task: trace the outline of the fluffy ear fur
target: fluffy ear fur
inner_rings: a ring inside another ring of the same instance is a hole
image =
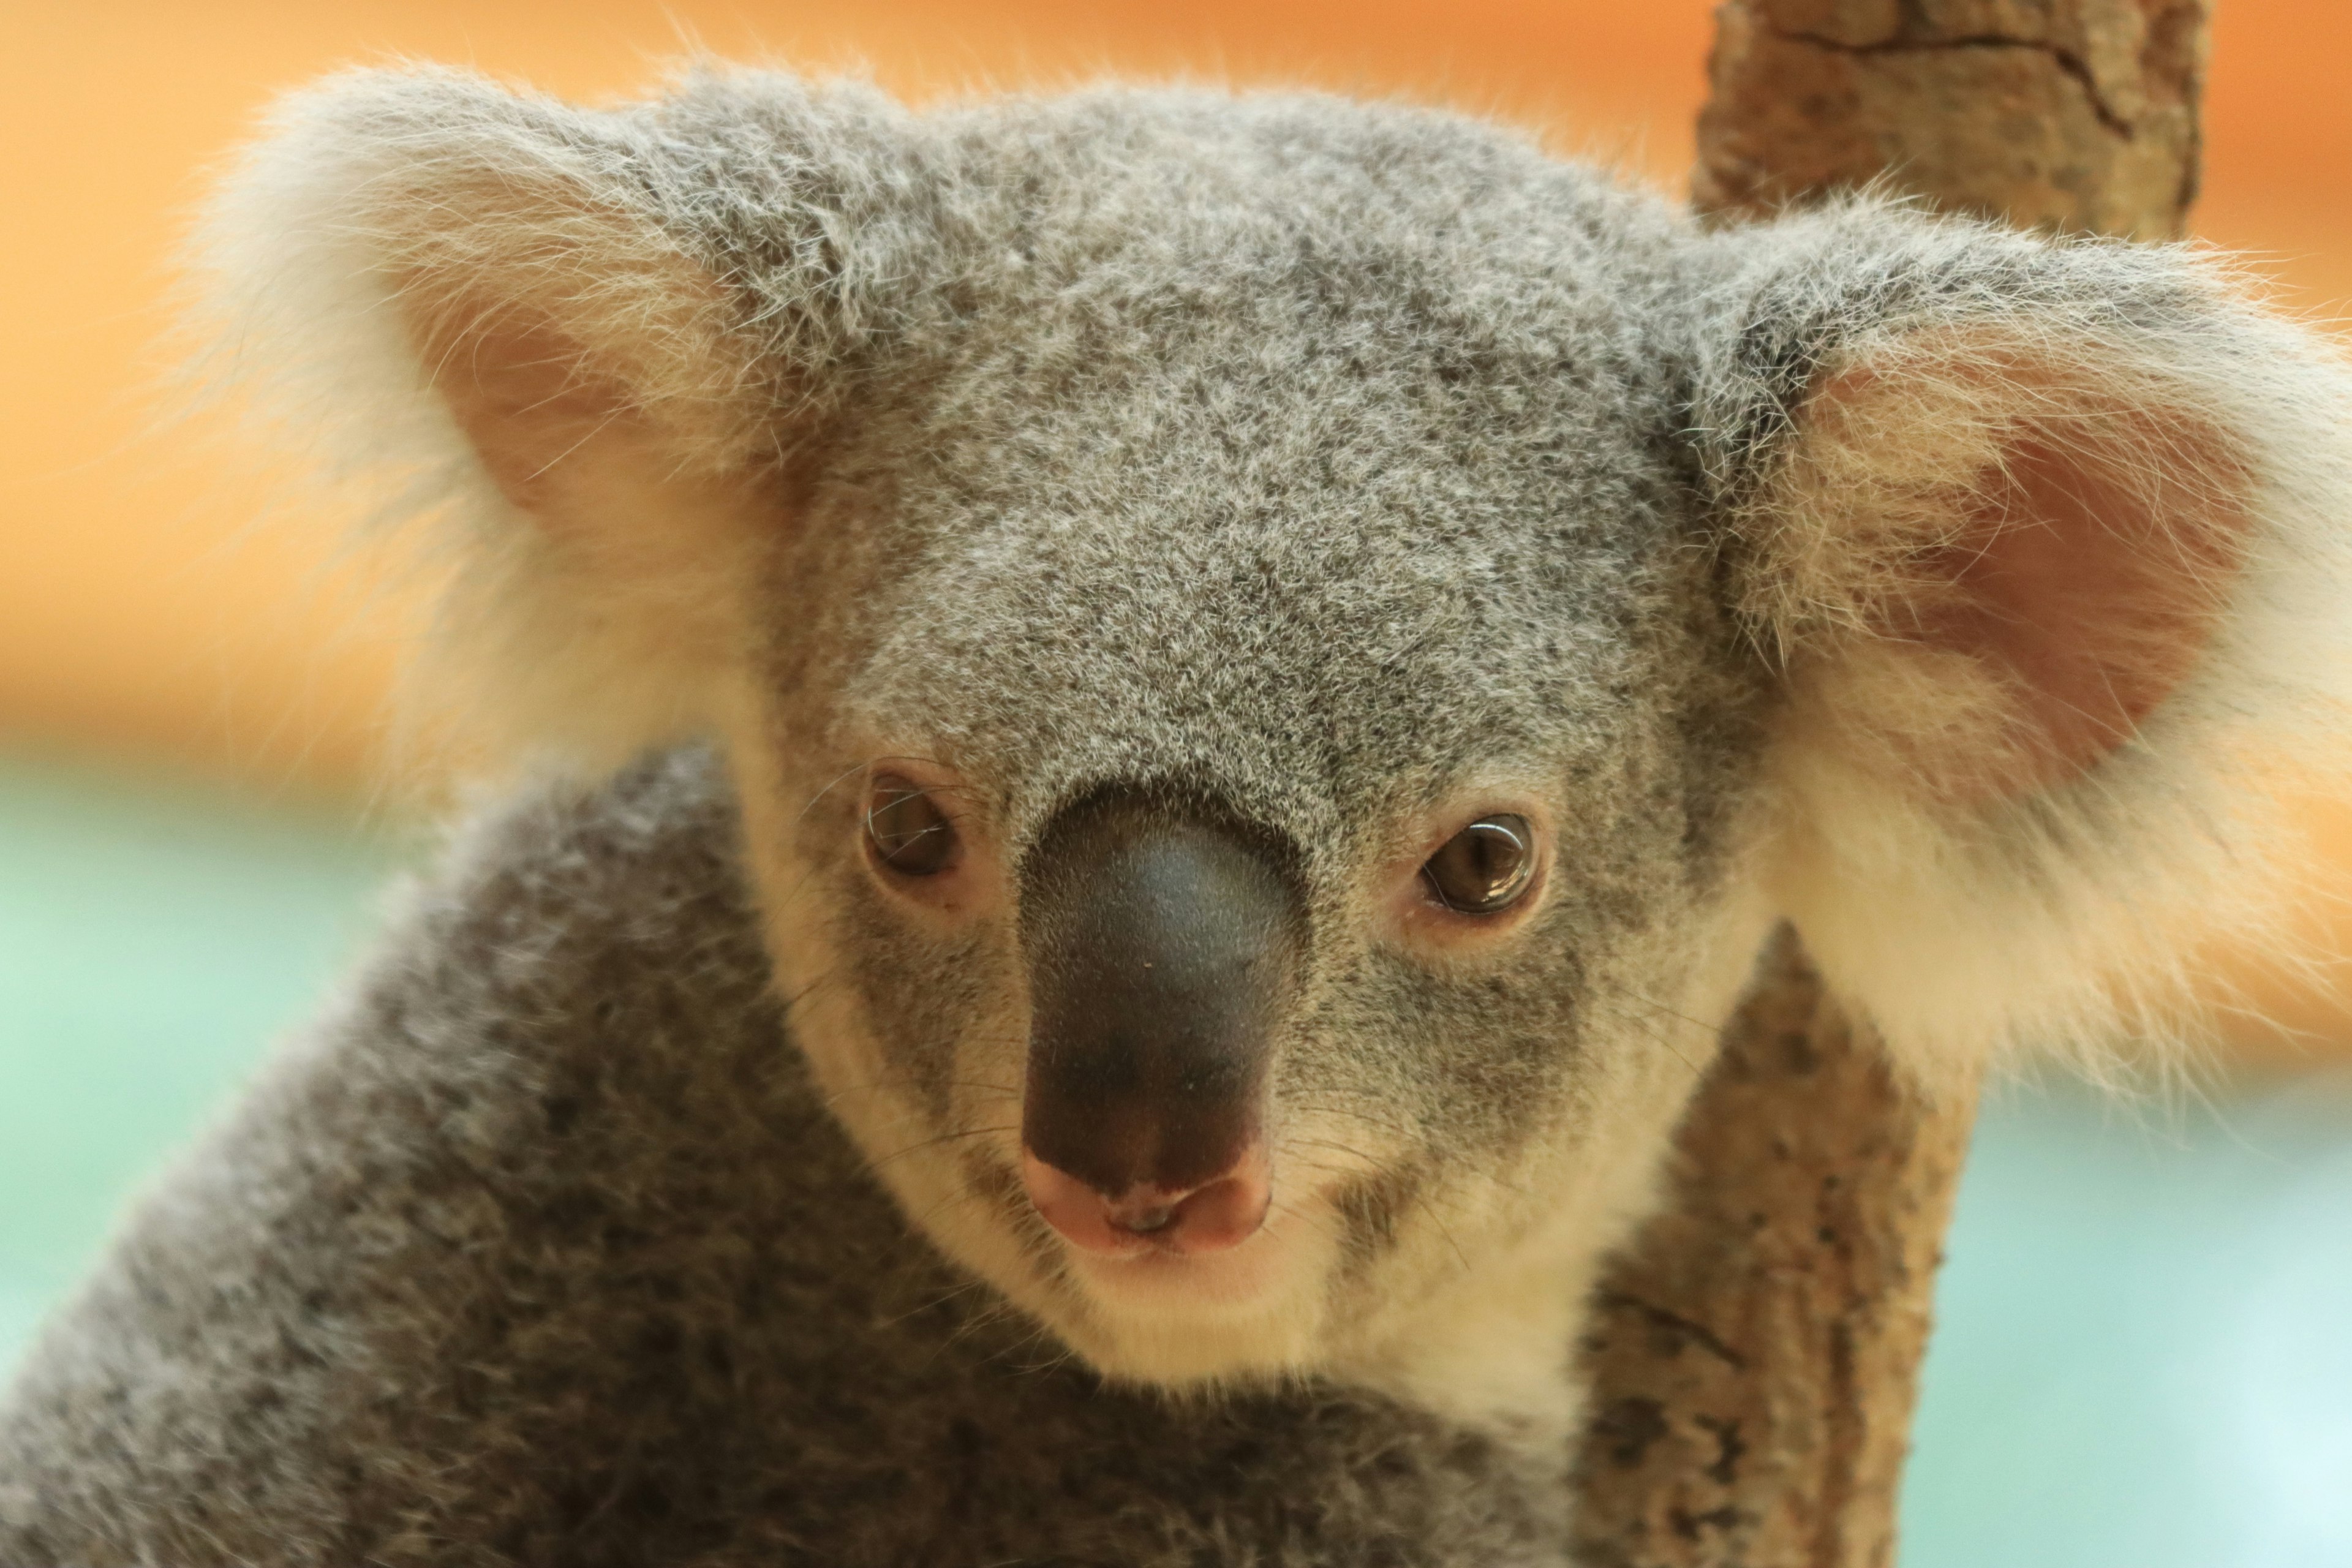
[[[225,320],[225,378],[255,380],[269,414],[314,429],[329,468],[400,495],[399,512],[439,514],[449,584],[436,662],[498,709],[499,729],[607,758],[709,724],[741,634],[735,605],[786,512],[784,459],[861,335],[851,269],[828,255],[826,181],[814,162],[765,153],[768,167],[804,176],[809,245],[762,257],[725,255],[711,245],[726,216],[712,211],[714,151],[665,131],[720,85],[689,82],[667,103],[595,113],[512,92],[458,71],[420,69],[352,72],[285,99],[207,215],[197,256]],[[736,107],[737,131],[823,149],[887,110],[871,95],[842,89],[827,97],[772,81],[769,102]]]
[[[1777,816],[1767,875],[1828,973],[1916,1061],[1931,1070],[2006,1040],[2107,1037],[2121,1010],[2144,1027],[2176,1002],[2168,967],[2195,932],[2279,904],[2261,871],[2271,835],[2246,780],[2252,760],[2315,735],[2340,738],[2352,438],[2352,378],[2312,337],[2258,311],[2210,260],[2188,250],[2044,240],[1863,204],[1721,237],[1729,262],[1702,383],[1699,420],[1728,531],[1737,607],[1785,679],[1786,705],[1771,769]]]

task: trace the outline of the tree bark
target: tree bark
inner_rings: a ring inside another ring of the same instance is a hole
[[[1701,115],[1694,198],[1704,211],[1759,213],[1832,189],[1886,181],[1945,207],[2044,228],[2152,239],[2179,238],[2198,190],[2200,90],[2207,46],[2206,0],[1731,0],[1717,10],[1718,34],[1710,64],[1713,98]]]
[[[1679,1141],[1676,1196],[1606,1280],[1585,1351],[1595,1380],[1579,1525],[1586,1568],[1881,1568],[1894,1560],[1896,1497],[1937,1266],[1971,1121],[1972,1095],[1950,1095],[1930,1105],[1895,1076],[1875,1039],[1828,997],[1793,932],[1784,930],[1769,947]]]
[[[1580,1546],[1588,1568],[1885,1568],[1895,1560],[1896,1500],[1939,1256],[1974,1111],[1972,1092],[1928,1100],[1895,1075],[1877,1040],[1828,997],[1793,931],[1775,937],[1678,1139],[1673,1198],[1605,1279],[1585,1352],[1595,1384],[1581,1461]],[[1693,195],[1702,211],[1728,218],[1760,215],[1839,189],[1881,183],[1940,205],[2048,229],[2153,238],[2179,237],[2198,185],[2199,96],[2208,40],[2206,0],[1731,0],[1720,6]]]

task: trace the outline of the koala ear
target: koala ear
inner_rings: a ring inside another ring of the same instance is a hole
[[[741,118],[777,141],[769,173],[814,170],[786,156],[796,136],[817,153],[873,100],[826,103],[794,82],[688,82],[672,101],[598,113],[514,93],[464,73],[432,70],[353,72],[285,100],[205,216],[196,258],[226,325],[219,371],[262,392],[266,411],[299,427],[332,469],[397,495],[396,511],[436,513],[446,581],[437,665],[493,702],[502,729],[604,756],[708,725],[741,648],[742,598],[787,517],[785,462],[856,336],[843,265],[806,256],[832,216],[814,190],[777,192],[768,258],[731,254],[722,237],[730,186],[719,159],[690,163],[664,116],[696,112],[695,95],[759,99]]]
[[[1863,204],[1722,237],[1740,251],[1704,358],[1698,421],[1723,516],[1736,611],[1782,676],[1784,700],[1769,767],[1777,814],[1767,879],[1836,984],[1870,1011],[1900,1049],[1950,1060],[2010,1037],[2099,1036],[2120,1006],[2146,1013],[2200,931],[2279,907],[2261,871],[2267,839],[2248,758],[2341,732],[2352,554],[2352,380],[2315,340],[2253,308],[2213,264],[2187,250],[2047,240]]]

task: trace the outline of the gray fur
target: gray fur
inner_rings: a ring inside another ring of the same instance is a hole
[[[1486,126],[1394,106],[1125,89],[909,112],[863,89],[706,71],[647,103],[591,113],[425,70],[351,76],[291,100],[219,205],[205,251],[250,372],[354,470],[451,522],[453,661],[526,743],[603,763],[687,734],[715,739],[732,785],[693,752],[483,828],[356,993],[157,1200],[49,1338],[0,1423],[0,1559],[142,1562],[1489,1563],[1565,1560],[1564,1460],[1581,1394],[1570,1352],[1594,1270],[1651,1205],[1662,1152],[1762,932],[1790,916],[1926,1081],[1967,1071],[2006,1037],[2102,1025],[2181,944],[2159,910],[2260,905],[2247,823],[2222,784],[2251,716],[2318,733],[2344,598],[2345,375],[2191,253],[2040,241],[1866,202],[1722,233]],[[1267,1092],[1279,1199],[1249,1289],[1134,1300],[1061,1247],[1022,1194],[1016,1109],[1027,1028],[1017,868],[1060,807],[1107,785],[1206,799],[1285,848],[1308,931]],[[2013,450],[2074,460],[2149,558],[2194,563],[2146,608],[2194,658],[2116,640],[2100,671],[2164,680],[2121,743],[2032,774],[2037,666],[1969,638],[1964,565],[2042,518],[1985,510]],[[1431,837],[1497,808],[1542,824],[1549,870],[1525,919],[1433,935],[1410,899]],[[972,852],[955,901],[923,908],[877,880],[859,845],[861,780],[876,767],[939,769]]]

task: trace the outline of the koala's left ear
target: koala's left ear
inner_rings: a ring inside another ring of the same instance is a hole
[[[743,630],[740,599],[760,576],[761,554],[792,522],[785,458],[816,426],[877,306],[860,292],[900,266],[861,270],[856,237],[891,180],[897,109],[867,89],[813,87],[779,75],[688,79],[668,99],[603,110],[580,109],[457,71],[426,68],[352,71],[288,97],[207,212],[196,258],[226,323],[221,379],[251,384],[335,468],[358,473],[399,512],[439,515],[444,667],[492,705],[509,737],[555,742],[598,759],[710,725]],[[698,135],[697,115],[723,119],[728,135]]]
[[[1769,767],[1776,812],[1767,878],[1833,982],[1920,1061],[1976,1050],[2006,1037],[2095,1031],[2149,978],[2169,973],[2203,917],[2263,907],[2248,753],[2340,734],[2352,573],[2352,379],[2316,340],[2253,307],[2217,266],[2188,250],[2043,239],[1859,203],[1720,237],[1731,262],[1702,352],[1696,422],[1717,496],[1737,614],[1783,675],[1785,701]]]

